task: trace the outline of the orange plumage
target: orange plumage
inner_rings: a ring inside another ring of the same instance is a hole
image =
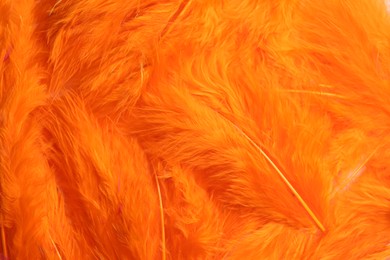
[[[384,0],[329,0],[325,1],[263,0],[196,1],[192,0],[94,0],[2,0],[0,4],[0,230],[1,238],[0,255],[6,259],[389,259],[390,253],[390,16]]]

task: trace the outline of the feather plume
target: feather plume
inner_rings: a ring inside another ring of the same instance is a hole
[[[389,0],[329,0],[325,1],[257,0],[224,1],[156,0],[4,0],[0,5],[0,258],[13,259],[325,259],[387,259],[390,254],[390,135],[390,23]]]

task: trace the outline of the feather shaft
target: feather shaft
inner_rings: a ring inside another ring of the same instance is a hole
[[[59,259],[62,260],[61,254],[60,254],[58,249],[52,238],[50,234],[49,235],[50,239],[53,246],[55,250],[57,255],[58,255]]]
[[[300,203],[323,233],[326,230],[324,226],[315,214],[293,186],[288,180],[282,172],[271,159],[264,151],[261,147],[256,144],[245,132],[231,122],[240,133],[257,149],[274,169],[283,181],[288,187],[298,200]]]
[[[166,249],[165,232],[165,226],[164,213],[162,199],[160,186],[158,178],[156,174],[155,175],[155,179],[158,193],[160,212],[161,223],[162,241],[162,260],[166,260]]]
[[[347,99],[344,96],[332,93],[319,91],[301,90],[293,90],[287,89],[282,91],[290,93],[307,94],[312,94],[316,95],[332,97],[342,99]]]
[[[181,2],[176,12],[172,15],[168,21],[167,25],[166,25],[161,33],[161,38],[162,38],[172,29],[172,25],[182,13],[186,10],[189,5],[190,0],[185,0]]]

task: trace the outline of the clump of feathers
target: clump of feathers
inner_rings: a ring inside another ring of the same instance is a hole
[[[0,3],[0,256],[7,259],[362,259],[386,259],[390,254],[390,16],[384,0],[331,0],[327,1],[263,0],[220,1],[156,0],[63,0],[7,0]]]

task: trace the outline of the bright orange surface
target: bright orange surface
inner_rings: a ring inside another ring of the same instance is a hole
[[[6,259],[334,259],[389,259],[390,255],[390,17],[383,0],[212,0],[206,1],[148,0],[0,0],[0,256]]]

